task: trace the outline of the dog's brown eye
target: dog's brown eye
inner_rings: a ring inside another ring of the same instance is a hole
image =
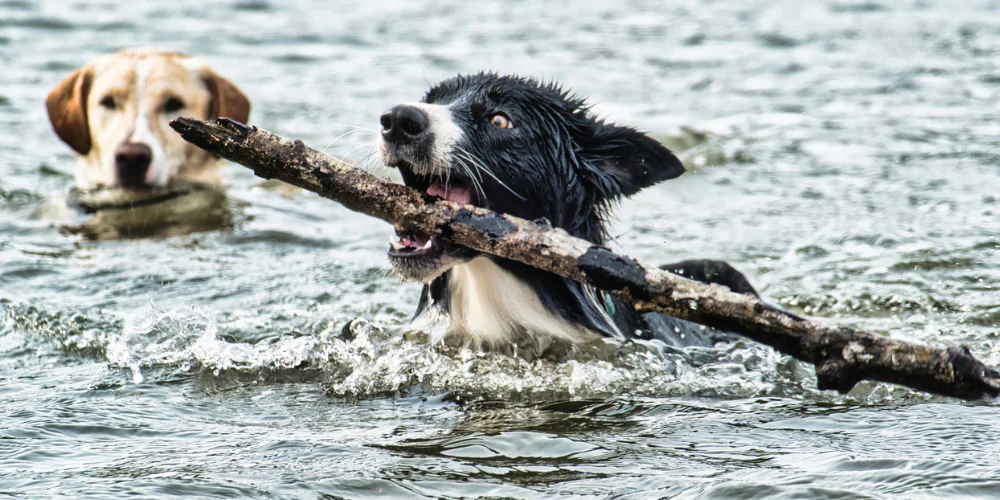
[[[185,103],[179,98],[171,96],[167,99],[162,106],[163,112],[168,113],[172,113],[180,110],[185,107]]]
[[[107,95],[102,98],[99,102],[100,105],[105,108],[111,110],[115,109],[118,106],[113,96]]]
[[[503,129],[508,129],[513,128],[513,124],[509,118],[505,115],[501,113],[497,113],[491,117],[490,122],[492,126]]]

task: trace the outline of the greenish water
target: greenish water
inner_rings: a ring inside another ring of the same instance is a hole
[[[94,56],[127,46],[148,45],[196,53],[241,86],[254,100],[253,123],[381,170],[369,159],[380,112],[396,103],[417,100],[429,84],[457,73],[491,69],[555,79],[592,98],[599,113],[666,138],[689,126],[709,135],[685,155],[695,172],[656,187],[619,207],[616,246],[649,264],[699,257],[725,258],[747,272],[769,300],[801,313],[902,338],[969,345],[980,358],[1000,365],[1000,68],[1000,4],[991,1],[811,2],[778,1],[580,2],[132,2],[41,2],[0,0],[0,495],[22,498],[70,497],[443,498],[921,498],[1000,497],[1000,410],[992,403],[965,403],[885,385],[863,384],[847,397],[816,391],[812,369],[750,342],[690,351],[682,360],[626,353],[608,362],[529,364],[498,356],[450,352],[403,338],[419,289],[388,274],[384,254],[389,227],[312,196],[263,185],[241,166],[228,166],[225,229],[163,238],[92,242],[59,231],[60,224],[87,224],[87,217],[59,221],[40,214],[71,186],[72,156],[50,131],[41,103],[61,76]]]

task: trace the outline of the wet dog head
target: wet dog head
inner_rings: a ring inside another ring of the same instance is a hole
[[[182,54],[146,49],[124,51],[102,57],[75,71],[53,89],[46,100],[49,117],[56,134],[82,158],[75,173],[77,188],[84,189],[106,187],[145,188],[163,186],[175,178],[206,182],[218,182],[215,170],[218,162],[215,157],[186,142],[168,127],[169,120],[181,116],[203,119],[225,116],[242,122],[247,122],[250,107],[249,100],[240,90],[196,59]]]
[[[554,84],[544,84],[525,78],[484,73],[450,79],[432,88],[420,103],[396,105],[381,116],[382,131],[379,149],[384,164],[398,168],[406,185],[457,202],[472,204],[531,220],[543,218],[577,236],[601,244],[606,238],[605,218],[611,203],[658,182],[682,175],[684,166],[664,145],[631,128],[618,126],[592,117],[584,100],[574,97]],[[472,250],[442,242],[436,236],[402,235],[390,245],[389,257],[395,269],[405,279],[427,282],[475,254]]]

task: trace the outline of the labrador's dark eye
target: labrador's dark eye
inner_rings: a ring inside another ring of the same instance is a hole
[[[110,95],[105,95],[99,102],[100,105],[106,109],[113,110],[117,108],[117,103],[114,97]]]
[[[509,129],[514,127],[512,122],[505,114],[501,113],[496,113],[490,118],[490,122],[494,127],[504,129]]]
[[[171,96],[165,100],[162,106],[162,111],[166,113],[171,113],[176,112],[182,109],[186,106],[184,102],[179,97]]]

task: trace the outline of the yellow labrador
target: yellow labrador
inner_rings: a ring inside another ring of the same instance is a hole
[[[52,90],[46,101],[49,118],[56,134],[78,154],[79,160],[75,172],[76,186],[83,191],[103,187],[145,188],[162,187],[174,179],[218,185],[220,160],[185,141],[168,126],[170,120],[179,116],[202,118],[226,117],[245,123],[249,117],[250,101],[234,84],[218,75],[198,59],[178,53],[148,49],[131,49],[100,57],[69,75]]]

